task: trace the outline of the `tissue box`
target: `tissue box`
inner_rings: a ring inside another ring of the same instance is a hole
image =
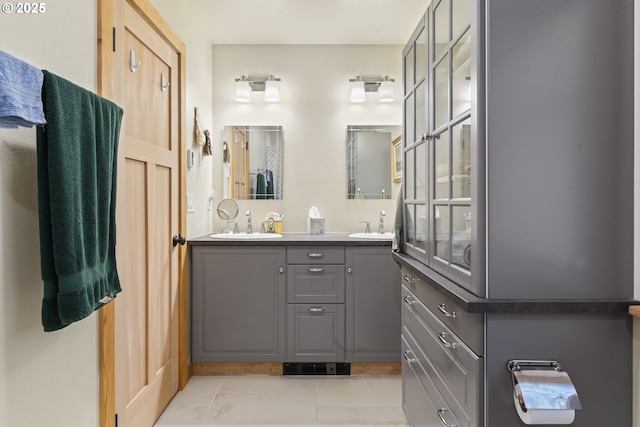
[[[312,235],[324,234],[325,228],[325,220],[322,216],[318,218],[308,218],[308,233]]]

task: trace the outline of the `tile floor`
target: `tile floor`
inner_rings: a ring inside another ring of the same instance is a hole
[[[408,426],[401,407],[401,381],[399,376],[193,376],[183,391],[177,393],[154,427],[221,426],[243,426],[247,427],[278,426],[297,427],[310,426]]]

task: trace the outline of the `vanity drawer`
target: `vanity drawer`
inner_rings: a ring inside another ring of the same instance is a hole
[[[476,427],[461,409],[452,408],[445,399],[436,385],[432,380],[433,374],[429,372],[428,362],[424,358],[420,351],[415,349],[416,342],[408,335],[403,335],[401,340],[403,385],[402,396],[403,408],[411,426],[441,426]]]
[[[450,298],[441,293],[414,273],[406,269],[402,269],[402,283],[409,290],[443,323],[462,339],[466,345],[472,349],[475,353],[481,356],[483,355],[483,315],[479,313],[468,313],[459,305]]]
[[[287,336],[286,353],[288,362],[345,362],[345,308],[344,304],[287,304]]]
[[[297,247],[293,248],[289,247],[287,250],[287,264],[344,264],[345,260],[345,256],[344,247],[340,246],[312,246],[308,247]]]
[[[287,268],[287,303],[345,303],[345,265],[311,265],[292,265]]]
[[[426,357],[442,381],[434,381],[446,386],[452,396],[468,414],[476,414],[478,410],[478,405],[482,375],[482,359],[477,356],[454,334],[403,286],[403,334],[414,338],[417,346]]]

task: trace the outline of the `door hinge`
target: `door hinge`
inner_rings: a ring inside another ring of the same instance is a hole
[[[114,26],[112,29],[112,44],[113,52],[117,51],[116,50],[116,29]]]
[[[118,416],[116,412],[115,417],[115,427],[118,427]]]

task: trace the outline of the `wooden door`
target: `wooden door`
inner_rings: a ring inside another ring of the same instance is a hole
[[[151,427],[178,389],[179,370],[178,355],[179,331],[178,301],[179,251],[172,243],[172,237],[180,232],[180,185],[179,55],[147,21],[139,9],[123,0],[115,3],[114,14],[116,45],[113,67],[114,98],[125,110],[121,134],[119,163],[117,224],[118,228],[117,259],[123,290],[115,302],[115,407],[119,427]]]
[[[232,174],[233,180],[232,193],[231,197],[238,199],[249,199],[249,144],[248,129],[234,127],[232,130],[232,154],[231,158],[232,164]]]

